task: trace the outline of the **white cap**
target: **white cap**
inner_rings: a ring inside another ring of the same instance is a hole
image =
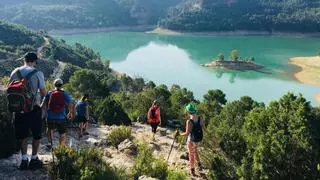
[[[63,85],[63,83],[62,79],[58,78],[59,79],[55,79],[54,82],[54,86],[59,86]]]

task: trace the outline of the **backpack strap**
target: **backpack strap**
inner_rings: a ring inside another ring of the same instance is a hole
[[[201,122],[201,117],[199,115],[198,118],[197,124],[201,125],[200,120]]]
[[[16,72],[16,74],[19,80],[23,80],[21,79],[23,78],[20,70],[19,68]]]
[[[35,69],[34,70],[27,74],[27,76],[25,76],[25,79],[28,80],[36,73],[39,71]]]

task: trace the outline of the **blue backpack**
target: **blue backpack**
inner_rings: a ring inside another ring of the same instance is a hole
[[[198,120],[196,124],[193,120],[189,120],[192,122],[191,139],[191,141],[194,142],[201,142],[203,138],[203,130],[201,125],[201,121],[200,123],[201,119],[199,115]]]

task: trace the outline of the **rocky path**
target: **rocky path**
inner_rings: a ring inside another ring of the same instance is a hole
[[[68,129],[67,138],[67,145],[74,147],[83,146],[88,146],[92,148],[99,148],[103,150],[105,155],[104,159],[112,165],[119,167],[132,169],[134,162],[134,156],[124,151],[119,151],[115,148],[109,145],[106,139],[106,135],[116,126],[99,126],[91,124],[88,129],[89,135],[83,137],[79,140],[77,129],[73,128]],[[151,131],[149,126],[137,123],[134,123],[132,127],[133,136],[138,140],[148,143],[150,148],[152,149],[155,156],[167,159],[173,139],[174,130],[160,128],[155,142],[151,142]],[[43,170],[33,171],[24,171],[22,172],[18,170],[18,166],[20,163],[20,155],[16,154],[11,157],[6,159],[0,159],[0,178],[19,180],[36,179],[49,179],[49,176],[47,172]],[[186,150],[184,146],[181,147],[178,143],[175,143],[168,162],[170,166],[187,170],[187,160],[181,159],[181,155],[185,154]],[[40,159],[47,165],[52,162],[52,156],[51,151],[46,148],[47,138],[43,137],[41,140],[39,155]],[[53,144],[57,147],[59,135],[55,131]],[[28,154],[31,154],[31,144],[28,147]],[[189,179],[206,179],[200,176],[198,177]],[[31,139],[29,143],[31,143]]]
[[[43,37],[45,42],[44,43],[42,46],[37,49],[38,58],[42,59],[43,57],[43,49],[44,47],[49,45],[50,43],[48,38],[47,37]]]
[[[51,75],[54,79],[59,78],[61,78],[63,72],[66,66],[66,63],[60,61],[56,61],[58,62],[58,66],[54,69],[53,74]]]

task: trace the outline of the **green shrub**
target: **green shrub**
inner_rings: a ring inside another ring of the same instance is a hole
[[[124,126],[120,126],[111,130],[110,134],[108,134],[107,139],[113,146],[118,147],[119,144],[126,139],[128,139],[132,140],[133,138],[131,132],[132,134],[132,131],[130,127]]]
[[[9,81],[9,77],[5,76],[4,77],[0,77],[0,85],[7,85]]]
[[[169,170],[169,171],[168,175],[167,180],[186,180],[187,178],[187,174],[184,170],[180,170],[177,169],[173,170]]]
[[[74,149],[64,146],[60,146],[55,149],[54,153],[58,160],[57,164],[54,165],[51,170],[51,179],[78,179],[82,180],[105,179],[112,179],[114,180],[127,179],[127,176],[124,170],[112,167],[108,164],[102,159],[103,155],[102,152],[97,149],[89,148],[84,148]]]
[[[163,159],[165,158],[157,158],[155,159],[154,160],[152,166],[152,170],[150,174],[151,177],[154,177],[160,179],[167,179],[168,171],[168,163]]]
[[[136,177],[139,177],[143,175],[149,176],[154,178],[163,179],[167,179],[168,173],[168,165],[164,159],[162,158],[155,158],[152,153],[151,149],[145,144],[139,144],[138,147],[138,154],[135,160],[135,163],[133,169],[134,169],[134,173]]]
[[[2,144],[1,148],[0,149],[0,158],[5,158],[10,156],[15,152],[16,144],[17,143],[15,138],[14,129],[12,121],[11,115],[8,111],[7,106],[7,100],[6,95],[2,92],[0,91],[0,138],[0,144]]]
[[[151,173],[152,169],[152,163],[154,160],[154,158],[151,149],[145,144],[139,144],[138,147],[138,154],[136,158],[135,159],[135,163],[133,168],[134,170],[135,175],[138,177],[142,175],[147,175]]]

